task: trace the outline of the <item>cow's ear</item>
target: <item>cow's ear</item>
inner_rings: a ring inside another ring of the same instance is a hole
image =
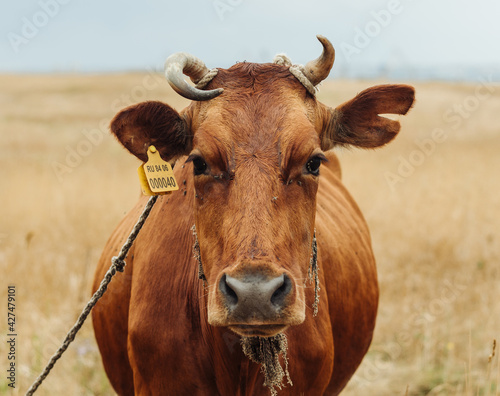
[[[187,154],[191,151],[191,135],[186,120],[180,116],[178,112],[169,106],[163,103],[155,101],[149,101],[136,104],[124,109],[115,116],[110,125],[111,131],[128,151],[144,162],[148,161],[147,152],[149,145],[154,145],[158,150],[162,158],[166,161],[170,161],[180,156]]]
[[[415,94],[413,87],[406,85],[382,85],[369,88],[359,93],[356,97],[334,109],[329,110],[325,127],[322,133],[322,149],[326,151],[337,145],[351,145],[364,148],[373,148],[381,146],[389,142],[396,136],[400,129],[400,123],[382,116],[380,114],[396,114],[405,115],[413,105]]]

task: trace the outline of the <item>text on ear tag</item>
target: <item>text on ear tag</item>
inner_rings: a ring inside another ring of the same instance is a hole
[[[154,146],[150,145],[147,152],[148,157],[148,161],[139,167],[138,172],[142,190],[144,195],[163,195],[179,189],[177,182],[176,182],[172,168],[170,164],[162,159],[159,153]]]

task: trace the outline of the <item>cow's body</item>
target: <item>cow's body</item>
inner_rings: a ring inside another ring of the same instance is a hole
[[[94,325],[108,376],[120,395],[142,394],[165,395],[269,395],[269,390],[262,386],[263,379],[258,366],[243,355],[238,337],[228,329],[209,326],[206,317],[206,291],[198,277],[198,268],[192,252],[194,241],[191,228],[194,223],[192,171],[190,166],[175,168],[177,181],[185,188],[171,195],[159,198],[129,254],[124,274],[119,275],[94,311]],[[330,154],[328,163],[323,167],[318,195],[316,222],[321,288],[318,316],[312,317],[311,303],[314,299],[314,287],[307,281],[306,298],[309,302],[306,321],[301,325],[292,327],[287,331],[289,368],[293,386],[287,385],[278,395],[334,395],[340,391],[358,366],[370,343],[375,320],[378,299],[377,278],[368,229],[358,208],[340,181],[340,169],[335,156]],[[113,234],[100,261],[96,277],[95,288],[130,232],[146,202],[146,198],[142,198]]]
[[[360,211],[340,181],[340,164],[331,149],[341,144],[369,148],[385,145],[399,133],[400,124],[379,114],[406,114],[414,100],[414,88],[402,85],[387,85],[369,88],[335,109],[316,101],[314,87],[328,75],[335,55],[332,45],[322,36],[323,56],[301,68],[282,61],[278,64],[239,63],[227,70],[219,69],[215,77],[198,59],[182,53],[171,56],[166,63],[167,78],[176,91],[194,101],[180,113],[162,102],[144,102],[122,110],[112,121],[111,130],[127,150],[145,162],[148,150],[158,151],[165,161],[178,161],[174,171],[181,190],[159,198],[128,255],[125,273],[118,276],[93,312],[94,328],[107,374],[119,395],[266,395],[285,384],[279,395],[336,395],[342,390],[368,349],[373,333],[378,301],[377,277],[368,228]],[[96,290],[113,257],[117,255],[147,200],[143,197],[114,233],[104,251],[93,286]],[[183,81],[182,72],[207,85],[206,89],[194,88]],[[317,289],[314,281],[319,280],[319,311],[315,317]],[[193,256],[195,225],[198,247]],[[282,370],[288,366],[290,385]],[[318,261],[312,259],[317,241]]]

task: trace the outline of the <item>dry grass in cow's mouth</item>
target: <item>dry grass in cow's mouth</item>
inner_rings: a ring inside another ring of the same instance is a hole
[[[287,355],[288,345],[286,335],[281,333],[275,336],[266,338],[262,337],[242,337],[241,342],[244,354],[253,362],[261,364],[262,371],[264,375],[264,385],[269,388],[272,396],[278,395],[275,387],[282,390],[283,384],[283,378],[286,376],[289,385],[293,386],[288,370],[288,362]],[[280,354],[283,354],[283,359],[285,366],[284,370],[279,361]]]

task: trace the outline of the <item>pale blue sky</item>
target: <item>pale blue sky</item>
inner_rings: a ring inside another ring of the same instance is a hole
[[[335,70],[339,73],[381,67],[392,69],[428,67],[456,73],[459,68],[500,68],[500,2],[496,0],[365,0],[361,1],[345,0],[196,0],[178,1],[156,0],[22,0],[3,2],[0,8],[0,72],[50,72],[67,71],[90,72],[128,70],[160,69],[166,57],[173,52],[186,51],[202,58],[209,67],[228,67],[238,61],[267,62],[278,52],[285,52],[297,63],[304,63],[320,54],[321,47],[314,36],[319,33],[329,37],[337,51]]]

